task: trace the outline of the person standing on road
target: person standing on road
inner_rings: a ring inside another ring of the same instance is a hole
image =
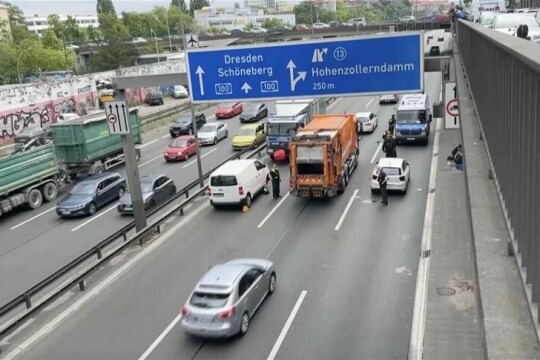
[[[383,152],[385,152],[387,158],[396,158],[397,156],[397,145],[396,141],[392,135],[393,134],[388,134],[383,144],[382,148]]]
[[[274,164],[270,172],[270,175],[272,183],[273,198],[276,199],[281,197],[280,192],[280,184],[281,180],[279,171],[276,164]]]
[[[388,132],[392,135],[394,135],[395,126],[396,122],[395,115],[392,115],[391,118],[388,123]]]
[[[385,171],[381,167],[381,171],[379,172],[378,179],[379,186],[381,195],[382,195],[382,204],[386,206],[387,205],[388,205],[387,191],[387,187],[388,177]]]
[[[448,12],[448,15],[450,19],[451,23],[451,33],[454,34],[455,34],[455,6],[454,2],[451,2],[450,4],[450,8]]]

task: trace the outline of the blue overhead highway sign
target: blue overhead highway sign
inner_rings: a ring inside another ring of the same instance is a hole
[[[268,100],[284,98],[303,98],[419,92],[423,91],[423,34],[414,32],[397,34],[326,40],[319,40],[261,45],[187,50],[188,74],[191,98],[194,103],[217,102],[237,100]]]

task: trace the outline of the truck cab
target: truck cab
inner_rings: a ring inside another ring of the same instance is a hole
[[[402,98],[396,110],[396,114],[395,137],[398,142],[422,142],[426,144],[429,142],[430,126],[432,119],[431,107],[428,95],[424,94],[407,94],[402,96]]]

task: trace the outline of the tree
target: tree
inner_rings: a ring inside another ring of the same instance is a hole
[[[280,19],[274,18],[270,18],[272,19],[267,19],[263,24],[262,26],[267,29],[273,28],[276,27],[281,26],[283,25],[283,21]]]
[[[98,51],[96,55],[91,59],[91,63],[95,70],[102,71],[117,69],[121,67],[133,66],[139,54],[134,46],[123,41],[117,38],[108,39],[107,45]]]
[[[206,6],[209,6],[209,2],[206,0],[190,0],[190,12],[192,16],[194,15],[194,11],[197,10],[199,10]]]
[[[60,44],[59,39],[56,34],[52,29],[47,29],[44,33],[41,39],[41,41],[44,47],[50,49],[55,49],[57,50],[61,48],[59,44]]]
[[[6,2],[4,2],[3,5],[8,7],[8,13],[13,43],[17,44],[28,38],[34,37],[34,35],[29,32],[26,26],[24,13],[19,7]]]
[[[171,35],[175,34],[177,35],[181,34],[180,21],[180,16],[182,16],[182,21],[184,26],[184,30],[187,34],[192,31],[194,26],[193,19],[190,15],[184,12],[181,13],[179,7],[171,7],[168,11],[169,20],[169,24]]]
[[[187,10],[187,6],[185,0],[172,0],[171,2],[171,6],[173,6],[178,7],[181,11],[182,12],[186,12]]]
[[[111,14],[116,16],[116,11],[113,3],[112,0],[97,0],[96,10],[98,15],[98,16],[104,14]]]
[[[89,41],[93,42],[97,42],[102,40],[103,38],[101,33],[98,28],[92,27],[94,26],[90,26],[85,30],[86,32],[86,37]]]
[[[313,1],[303,1],[294,7],[294,12],[296,19],[296,24],[311,24],[316,21],[317,7]]]
[[[122,41],[126,41],[130,39],[130,34],[125,26],[121,23],[116,15],[108,13],[110,14],[103,14],[99,15],[100,31],[106,41],[109,42],[115,39]]]

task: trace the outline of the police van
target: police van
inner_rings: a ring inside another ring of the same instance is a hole
[[[407,94],[402,96],[401,100],[396,110],[396,114],[395,137],[398,142],[414,142],[419,141],[426,144],[429,142],[430,126],[432,119],[431,106],[428,95],[424,94]]]

